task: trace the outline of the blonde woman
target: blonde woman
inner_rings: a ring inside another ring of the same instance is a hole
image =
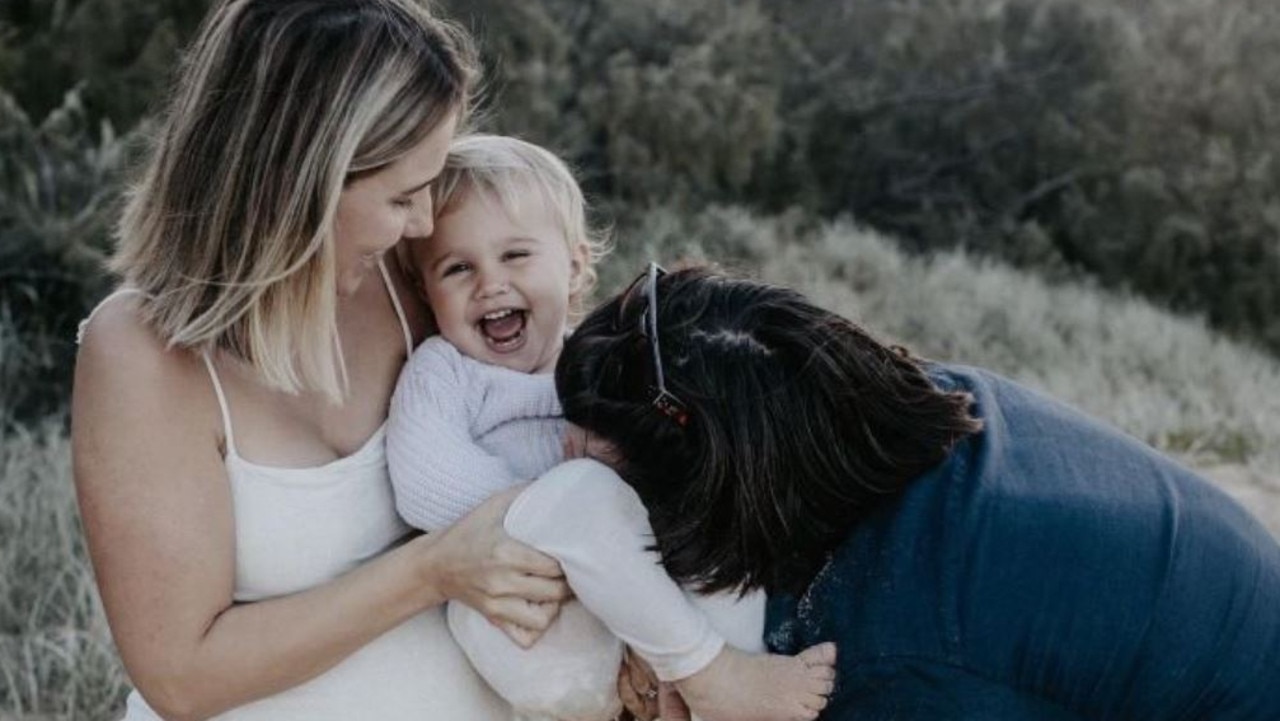
[[[465,110],[475,62],[466,37],[410,0],[222,0],[210,13],[184,65],[144,173],[126,201],[114,264],[124,283],[85,323],[73,401],[73,446],[76,482],[89,547],[112,632],[137,693],[130,697],[126,719],[491,719],[510,713],[475,675],[451,641],[441,611],[444,600],[459,599],[501,625],[542,632],[568,592],[556,562],[504,536],[500,522],[511,495],[496,498],[441,532],[411,538],[394,511],[383,448],[384,420],[398,372],[412,346],[426,334],[426,314],[387,249],[432,230],[430,187]]]

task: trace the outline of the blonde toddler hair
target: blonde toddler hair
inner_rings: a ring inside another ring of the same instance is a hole
[[[570,321],[574,322],[583,316],[585,300],[597,283],[595,265],[609,250],[608,232],[589,225],[585,198],[571,170],[563,160],[544,148],[514,137],[484,134],[471,134],[456,138],[450,147],[443,171],[432,186],[433,203],[437,217],[447,215],[467,193],[478,193],[495,200],[508,214],[514,214],[522,194],[536,192],[562,230],[571,254],[582,252],[583,267],[577,283],[570,291]]]

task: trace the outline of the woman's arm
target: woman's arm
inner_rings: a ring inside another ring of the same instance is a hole
[[[219,450],[220,414],[200,361],[189,353],[167,349],[137,321],[133,302],[116,302],[101,310],[80,351],[73,400],[73,451],[77,489],[88,543],[112,631],[129,674],[148,702],[167,719],[200,719],[296,685],[323,672],[366,643],[416,613],[451,596],[528,628],[545,628],[551,613],[524,600],[561,600],[567,593],[555,562],[505,537],[499,524],[509,496],[498,497],[447,531],[413,540],[325,585],[280,599],[234,605],[234,535],[229,488]]]

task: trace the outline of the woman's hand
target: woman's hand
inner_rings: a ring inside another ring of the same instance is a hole
[[[691,717],[690,711],[673,684],[659,682],[651,668],[645,661],[634,654],[629,647],[625,649],[623,664],[620,669],[618,681],[618,692],[625,708],[639,721],[652,721],[659,718],[663,721],[689,721]]]
[[[458,600],[482,614],[523,648],[533,646],[557,616],[562,603],[572,596],[558,563],[552,558],[512,539],[503,529],[503,519],[509,506],[523,488],[515,488],[492,497],[447,529],[431,536],[435,560],[432,581],[446,598]]]

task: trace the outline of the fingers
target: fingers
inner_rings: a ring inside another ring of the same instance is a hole
[[[535,645],[558,615],[560,605],[555,603],[541,604],[529,604],[517,600],[517,604],[523,603],[523,613],[518,612],[522,607],[517,605],[511,607],[509,611],[515,611],[520,620],[499,620],[491,619],[512,641],[522,648],[527,649]]]
[[[620,688],[624,677],[628,688],[633,695],[638,708],[627,707],[639,718],[645,720],[657,718],[659,714],[657,689],[658,681],[651,668],[644,660],[634,654],[630,647],[626,647],[620,677]]]
[[[660,683],[657,690],[658,694],[657,699],[660,718],[664,721],[692,721],[691,712],[673,684],[667,683]]]
[[[497,626],[517,645],[523,649],[531,648],[541,636],[539,632],[510,623],[502,623]]]
[[[539,637],[550,625],[558,615],[560,604],[554,602],[542,603],[532,603],[516,597],[501,597],[490,599],[480,610],[493,623],[503,628],[506,623],[524,628],[534,633]]]
[[[563,572],[558,562],[553,558],[517,541],[507,538],[497,549],[496,556],[502,564],[512,570],[525,575],[556,579],[563,578]]]
[[[549,578],[519,574],[506,573],[484,586],[489,595],[495,597],[515,597],[533,603],[549,603],[560,604],[572,598],[572,592],[564,578]]]
[[[647,689],[655,687],[648,684],[644,679],[644,670],[638,670],[636,665],[632,661],[633,657],[628,649],[624,657],[623,663],[620,668],[617,685],[619,696],[625,708],[639,721],[651,721],[658,717],[658,709],[656,693],[648,693]]]

